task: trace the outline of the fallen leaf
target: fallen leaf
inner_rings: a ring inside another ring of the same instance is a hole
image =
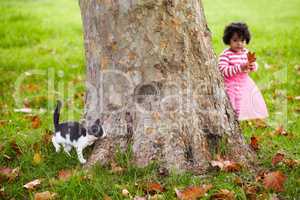
[[[112,198],[105,194],[104,196],[104,200],[112,200]]]
[[[284,190],[284,186],[283,186],[285,179],[286,181],[286,176],[280,171],[274,171],[276,172],[271,172],[265,175],[263,182],[266,189],[272,189],[277,192],[283,192]]]
[[[41,184],[41,180],[40,179],[36,179],[32,181],[25,184],[23,187],[29,190],[32,190],[39,186]]]
[[[21,148],[17,145],[17,144],[15,140],[12,140],[10,143],[10,147],[13,149],[17,156],[23,155],[22,154]]]
[[[42,137],[42,143],[46,145],[47,145],[52,141],[53,133],[51,130],[47,129],[46,128],[45,132]]]
[[[114,173],[120,173],[124,171],[124,169],[122,167],[118,166],[118,164],[113,160],[111,163],[111,171]]]
[[[34,164],[32,165],[39,165],[42,161],[42,159],[41,152],[36,152],[33,157],[32,163]]]
[[[274,133],[276,135],[281,135],[286,136],[289,134],[287,132],[281,124],[279,127],[277,127]]]
[[[20,169],[19,167],[13,169],[11,168],[5,167],[1,167],[0,170],[0,182],[2,182],[2,180],[8,180],[10,182],[16,179],[16,177],[20,176],[19,175]]]
[[[220,170],[228,172],[231,172],[240,171],[242,167],[239,163],[233,161],[218,159],[220,160],[212,161],[211,162],[212,167],[216,167],[220,168]]]
[[[122,194],[124,197],[128,197],[129,195],[129,191],[126,189],[122,189]]]
[[[71,170],[67,169],[62,169],[64,170],[60,170],[58,173],[58,179],[62,181],[67,181],[73,174],[73,172]]]
[[[243,188],[246,194],[247,199],[252,200],[257,200],[257,197],[256,197],[259,190],[259,189],[257,186],[253,185],[245,185]]]
[[[181,191],[175,188],[176,196],[177,194],[178,199],[183,200],[195,200],[205,195],[205,193],[213,187],[210,183],[209,185],[204,185],[200,187],[198,186],[194,186],[188,187]]]
[[[254,150],[256,151],[259,150],[258,139],[257,137],[253,136],[251,137],[251,141],[250,145],[253,149]]]
[[[147,183],[145,183],[144,190],[147,193],[153,194],[152,195],[156,193],[163,192],[165,191],[164,187],[159,183],[151,182]]]
[[[0,199],[8,199],[6,194],[5,191],[4,187],[1,187],[0,192]]]
[[[283,161],[288,167],[293,168],[300,163],[298,160],[288,159],[284,159],[284,161]]]
[[[219,192],[211,196],[211,199],[216,200],[235,200],[235,193],[226,189],[221,189]]]
[[[265,120],[259,119],[254,119],[256,120],[252,120],[248,122],[250,126],[251,124],[252,126],[252,122],[254,124],[255,128],[264,128],[268,127],[268,126]]]
[[[34,200],[50,200],[54,199],[57,195],[56,193],[52,193],[48,191],[44,191],[46,192],[36,193],[34,196]]]
[[[35,115],[37,116],[33,116],[32,119],[32,128],[35,129],[39,128],[41,124],[41,120],[40,120],[39,116]]]
[[[143,197],[137,196],[132,199],[134,200],[147,200],[146,197]]]
[[[284,157],[284,154],[280,153],[277,153],[272,159],[272,164],[275,165],[280,162],[283,161]]]

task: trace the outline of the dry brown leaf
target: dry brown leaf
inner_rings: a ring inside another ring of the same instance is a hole
[[[134,200],[148,200],[146,199],[148,198],[144,197],[137,196],[132,199]]]
[[[57,195],[56,193],[52,193],[48,191],[44,191],[46,192],[36,193],[34,196],[34,200],[50,200],[54,199]]]
[[[113,160],[111,163],[111,171],[114,173],[121,173],[125,170],[120,166]]]
[[[164,187],[159,183],[153,182],[148,182],[150,183],[145,183],[144,187],[144,191],[147,193],[153,194],[152,195],[156,193],[163,192],[165,191]]]
[[[42,137],[42,143],[46,145],[48,145],[52,140],[53,132],[51,130],[47,129],[46,128],[44,135]]]
[[[10,182],[16,179],[16,177],[18,177],[20,172],[20,168],[18,167],[13,169],[11,168],[5,167],[1,167],[0,170],[0,182],[2,182],[2,180],[8,180]]]
[[[253,136],[252,135],[250,145],[252,148],[252,149],[256,151],[259,150],[258,139],[257,137]]]
[[[104,200],[112,200],[112,198],[105,194],[104,196]]]
[[[194,186],[188,187],[181,191],[175,188],[176,196],[177,194],[178,199],[183,200],[195,200],[205,195],[205,193],[213,187],[210,183],[209,185],[204,185],[200,187],[198,186]]]
[[[250,50],[247,54],[248,61],[249,63],[254,62],[256,61],[256,57],[255,52],[250,52]]]
[[[252,200],[257,200],[257,198],[256,197],[259,190],[260,189],[256,186],[252,185],[245,185],[243,188],[246,194],[247,198],[247,199]]]
[[[293,168],[297,165],[299,165],[300,162],[298,160],[288,159],[284,159],[284,161],[283,161],[288,167]]]
[[[5,191],[4,187],[1,187],[0,192],[0,199],[8,199],[6,194]]]
[[[60,170],[58,173],[58,179],[62,181],[66,181],[73,175],[73,171],[68,169],[62,169],[64,170]]]
[[[42,159],[41,152],[36,152],[33,157],[32,164],[35,165],[39,165],[42,161]]]
[[[284,186],[283,186],[285,179],[286,181],[286,176],[280,171],[274,171],[276,172],[271,172],[265,175],[263,182],[265,188],[267,189],[271,189],[277,192],[283,192],[284,190]]]
[[[284,157],[284,154],[280,153],[277,153],[272,159],[272,164],[275,165],[280,162],[283,161]]]
[[[266,128],[268,126],[265,120],[259,119],[254,119],[256,120],[252,120],[248,122],[250,126],[251,124],[252,126],[252,122],[254,124],[255,128]]]
[[[130,194],[128,190],[126,189],[122,189],[122,195],[125,197],[129,197]]]
[[[39,186],[41,183],[41,179],[36,179],[32,181],[25,184],[23,187],[29,190],[32,190]]]
[[[11,148],[13,149],[17,156],[23,155],[22,154],[21,148],[17,145],[15,140],[12,140],[10,143]]]
[[[281,124],[279,127],[277,127],[274,133],[276,135],[281,135],[286,136],[289,134],[287,132]]]
[[[211,196],[211,199],[214,200],[235,200],[235,193],[226,189],[221,189],[219,192]]]
[[[214,167],[216,167],[220,168],[220,170],[228,172],[231,172],[240,171],[242,167],[239,163],[233,161],[218,159],[220,160],[215,161],[211,161],[211,165]]]
[[[35,115],[37,116],[33,116],[32,119],[32,128],[35,129],[39,128],[41,124],[41,120],[40,120],[39,116]]]

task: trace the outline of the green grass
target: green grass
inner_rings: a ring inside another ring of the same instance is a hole
[[[48,128],[52,131],[52,117],[53,103],[58,98],[68,101],[68,107],[64,107],[62,111],[62,119],[80,119],[82,113],[83,101],[82,97],[75,97],[84,91],[84,85],[85,71],[82,27],[78,1],[72,0],[62,0],[58,1],[10,0],[11,1],[0,1],[0,77],[0,120],[0,144],[3,148],[0,155],[0,166],[15,167],[20,167],[21,175],[11,183],[6,182],[0,183],[4,189],[8,199],[31,199],[36,191],[50,191],[58,193],[60,199],[101,199],[106,194],[115,199],[122,199],[121,190],[125,188],[129,190],[132,195],[142,195],[144,191],[135,184],[144,181],[158,181],[165,185],[167,190],[163,195],[164,199],[175,199],[174,187],[178,188],[205,183],[211,183],[215,186],[204,199],[208,199],[210,195],[220,189],[226,188],[235,191],[237,199],[245,199],[245,195],[241,187],[234,183],[235,177],[239,176],[246,180],[254,180],[254,175],[247,171],[236,173],[211,172],[205,177],[194,176],[188,173],[180,175],[172,174],[166,177],[158,176],[157,167],[154,163],[143,170],[131,165],[129,155],[116,155],[119,163],[126,170],[120,175],[113,173],[106,167],[97,167],[89,172],[90,179],[82,178],[88,173],[81,170],[74,151],[71,158],[63,154],[56,154],[52,145],[41,143],[42,138]],[[255,127],[246,123],[241,123],[247,142],[252,135],[260,136],[260,149],[258,153],[260,166],[266,168],[274,170],[281,170],[288,176],[285,186],[285,191],[278,194],[285,199],[300,199],[300,171],[299,167],[292,169],[282,166],[273,167],[270,162],[274,154],[280,150],[285,152],[287,156],[293,159],[300,159],[300,127],[299,112],[300,100],[287,100],[286,96],[300,96],[299,70],[300,66],[300,1],[296,0],[285,1],[281,0],[272,2],[265,0],[256,0],[216,1],[203,0],[208,23],[213,35],[213,45],[217,55],[225,48],[221,40],[224,26],[233,21],[243,21],[247,22],[252,33],[252,40],[248,48],[256,52],[260,66],[259,71],[251,75],[262,91],[271,115],[267,121],[270,127],[264,129]],[[42,123],[40,127],[36,129],[31,128],[31,121],[21,113],[14,112],[15,108],[23,107],[24,98],[32,108],[45,108],[47,112],[39,114]],[[55,180],[57,173],[62,169],[76,169],[77,173],[67,182]],[[24,184],[36,178],[43,178],[42,185],[35,191],[29,193],[23,188]],[[293,133],[293,137],[275,136],[271,137],[269,133],[282,124],[289,133]],[[39,144],[43,161],[37,165],[33,165],[34,147],[35,142]],[[10,144],[11,140],[16,140],[17,145],[21,148],[22,154],[18,157]],[[16,81],[21,77],[25,78],[22,83],[19,98],[15,93]],[[12,160],[8,161],[3,155],[11,156]],[[31,71],[33,75],[25,76],[26,71]]]

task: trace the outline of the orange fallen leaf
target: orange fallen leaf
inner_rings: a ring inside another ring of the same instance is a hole
[[[248,121],[248,124],[251,125],[253,124],[255,127],[256,128],[264,128],[268,127],[268,126],[265,120],[260,119],[256,119],[254,120]]]
[[[62,169],[64,170],[60,170],[58,173],[58,179],[63,181],[67,181],[73,174],[73,172],[72,171],[67,169]]]
[[[175,188],[175,190],[177,197],[181,200],[195,200],[205,195],[205,193],[213,187],[210,183],[209,185],[204,185],[200,187],[198,186],[194,186],[188,187],[181,191]]]
[[[288,167],[292,168],[296,166],[297,164],[298,166],[300,162],[298,160],[288,159],[284,159],[283,161]]]
[[[211,196],[211,199],[216,200],[235,200],[235,193],[226,189],[221,189],[219,192]]]
[[[163,186],[159,183],[153,182],[148,182],[150,183],[146,183],[144,189],[145,192],[147,193],[154,194],[160,192],[164,192],[165,190]]]
[[[5,167],[1,167],[0,170],[0,182],[2,182],[4,180],[8,180],[10,182],[16,179],[16,177],[20,176],[19,175],[20,169],[19,167],[13,169],[11,168]]]
[[[56,193],[52,193],[48,191],[44,191],[46,192],[36,193],[34,196],[34,200],[50,200],[54,199],[57,195]]]
[[[104,200],[112,200],[112,198],[105,194],[104,196]]]
[[[259,190],[259,189],[257,186],[253,185],[245,185],[243,188],[246,194],[247,199],[252,200],[257,200],[257,197],[256,197]]]
[[[27,183],[24,185],[22,186],[25,188],[29,190],[32,190],[39,186],[41,184],[41,180],[40,179],[36,179],[32,181]]]
[[[42,137],[42,143],[46,145],[48,145],[52,140],[53,132],[51,130],[47,129],[46,128],[44,135]]]
[[[284,154],[280,153],[277,153],[272,159],[272,164],[275,165],[280,162],[283,161],[284,157]]]
[[[39,165],[42,161],[42,159],[41,152],[36,152],[33,157],[32,164],[35,165]]]
[[[286,136],[289,134],[287,132],[281,124],[279,127],[277,127],[274,133],[276,135],[281,135]]]
[[[10,143],[10,147],[13,149],[17,156],[23,155],[22,154],[21,148],[17,145],[17,144],[15,140],[12,140]]]
[[[283,185],[286,179],[286,176],[280,171],[274,171],[276,172],[271,172],[266,174],[263,181],[264,187],[267,189],[271,189],[277,192],[282,192],[284,191],[284,187]]]
[[[40,120],[39,116],[33,116],[32,119],[32,128],[35,129],[39,128],[41,124],[41,120]]]
[[[212,167],[216,167],[220,168],[220,170],[228,172],[231,172],[240,171],[242,167],[240,164],[234,161],[224,160],[220,159],[216,161],[211,161],[211,163]]]
[[[124,171],[124,169],[120,166],[113,160],[111,163],[111,171],[114,173],[120,173]]]
[[[254,150],[256,151],[259,150],[258,139],[257,137],[253,136],[252,135],[250,145],[253,149]]]

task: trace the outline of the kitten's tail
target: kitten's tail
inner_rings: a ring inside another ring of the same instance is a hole
[[[55,109],[53,117],[55,130],[57,130],[59,125],[59,123],[60,109],[62,104],[61,101],[58,100],[57,103],[57,105]]]

